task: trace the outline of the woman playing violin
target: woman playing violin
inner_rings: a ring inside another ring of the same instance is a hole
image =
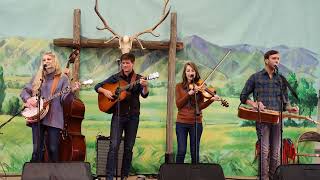
[[[203,84],[196,83],[200,80],[200,77],[197,66],[192,62],[187,62],[184,66],[182,77],[182,82],[176,85],[176,105],[178,109],[176,124],[176,132],[178,147],[176,159],[176,163],[184,163],[186,151],[188,133],[190,137],[190,148],[192,163],[199,163],[199,154],[200,140],[203,129],[202,122],[202,115],[201,110],[207,107],[216,100],[220,100],[218,95],[213,96],[206,101],[202,93],[198,93],[203,89],[207,87]],[[199,108],[199,113],[196,117],[196,102]],[[197,99],[197,102],[194,100]]]

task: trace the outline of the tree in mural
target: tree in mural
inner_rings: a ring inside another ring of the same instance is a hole
[[[0,112],[2,112],[2,105],[5,98],[5,91],[6,87],[4,81],[3,72],[3,68],[4,67],[0,66]]]
[[[297,79],[296,74],[291,72],[288,76],[287,79],[289,83],[295,92],[297,93],[298,84],[298,80]],[[288,94],[290,101],[290,103],[293,104],[298,104],[298,101],[290,92],[289,95]]]
[[[316,91],[314,87],[312,82],[308,82],[306,79],[302,78],[297,89],[298,89],[298,94],[300,102],[299,105],[300,110],[300,114],[304,114],[310,116],[311,116],[313,111],[317,105],[318,98],[317,97]]]
[[[14,115],[17,113],[18,113],[19,110],[21,106],[21,103],[19,98],[15,96],[11,97],[7,102],[7,103],[4,104],[3,112],[7,114]]]
[[[290,73],[288,77],[288,81],[294,90],[296,91],[299,98],[299,101],[290,94],[289,95],[290,102],[293,104],[298,104],[300,110],[299,114],[304,114],[310,116],[312,115],[312,113],[317,105],[317,100],[318,102],[316,91],[314,87],[313,86],[313,82],[309,81],[304,78],[301,78],[299,82],[298,81],[295,73]]]

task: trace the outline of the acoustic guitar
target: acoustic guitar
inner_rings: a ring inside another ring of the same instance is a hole
[[[126,95],[126,90],[127,90],[131,87],[140,83],[140,79],[128,84],[126,81],[122,80],[118,81],[120,82],[112,83],[107,83],[102,86],[102,88],[106,89],[112,92],[113,96],[111,96],[115,99],[111,100],[101,93],[98,94],[98,104],[100,111],[105,112],[110,114],[113,113],[109,110],[119,101],[121,101],[126,98],[127,94]],[[157,72],[151,74],[146,77],[143,78],[146,80],[153,80],[159,78],[159,73]]]

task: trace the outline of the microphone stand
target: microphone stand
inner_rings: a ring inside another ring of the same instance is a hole
[[[40,143],[41,145],[40,139],[41,141],[40,134],[41,134],[40,131],[41,121],[40,123],[41,117],[41,106],[40,108],[41,102],[41,92],[42,92],[41,90],[44,79],[44,72],[46,68],[46,65],[43,65],[42,74],[42,76],[40,80],[40,85],[38,89],[37,100],[37,108],[38,106],[37,111],[38,114],[37,119],[38,119],[37,123],[38,127],[37,130],[38,138],[37,136],[38,141],[37,146],[37,162],[41,162],[42,160],[42,156],[40,154],[42,150],[42,148],[40,151]]]
[[[278,69],[276,65],[275,67],[276,73],[279,77],[280,85],[280,109],[280,120],[281,124],[280,128],[281,136],[281,144],[280,155],[281,159],[280,164],[281,166],[283,162],[282,156],[284,155],[282,154],[283,148],[283,121],[282,123],[283,119],[284,101],[283,93],[287,87],[288,87],[292,95],[299,101],[299,99],[296,92],[295,91],[289,83],[284,76],[279,73],[278,74]]]
[[[119,132],[120,122],[120,97],[121,89],[120,91],[121,86],[120,81],[121,67],[121,63],[120,59],[117,59],[118,69],[118,87],[115,93],[115,94],[117,98],[117,116],[116,114],[117,119],[116,128],[117,128],[116,133],[116,139],[118,136],[118,130]],[[120,132],[121,133],[119,141],[120,141],[117,151],[115,153],[115,157],[114,157],[116,161],[115,164],[115,172],[116,180],[118,180],[118,154],[121,143],[122,131]]]
[[[284,164],[283,163],[283,105],[284,101],[283,96],[283,85],[281,79],[280,81],[280,118],[279,116],[280,120],[280,165]]]
[[[197,92],[194,93],[195,103],[195,123],[194,121],[195,125],[194,124],[195,128],[195,148],[194,146],[195,150],[195,163],[193,164],[198,164],[198,150],[197,152],[198,147],[198,143],[197,141],[198,137],[197,132],[198,134],[198,130],[197,127],[198,129],[197,117],[200,116],[200,112],[198,103]],[[193,83],[193,87],[195,87],[194,77],[192,81]]]
[[[280,138],[281,142],[280,147],[280,165],[282,165],[283,161],[283,141],[283,120],[284,100],[284,96],[283,98],[284,93],[283,93],[287,87],[288,87],[292,95],[299,101],[299,99],[296,92],[293,89],[284,76],[280,74],[277,66],[274,66],[274,70],[277,77],[281,79],[279,79],[280,85],[280,120]]]
[[[0,125],[0,130],[8,123],[15,117],[21,113],[25,108],[24,106],[21,110],[20,110],[5,122]],[[0,132],[0,134],[4,134],[2,133]]]
[[[259,179],[261,180],[262,172],[263,159],[262,158],[262,133],[260,129],[259,131],[259,138],[258,142],[260,146],[259,149],[260,149],[259,162],[260,160],[259,165]],[[258,110],[258,124],[259,122],[261,126],[262,119],[261,118],[260,103],[259,105],[260,99],[259,101],[259,96],[257,95],[256,97],[258,109],[257,112]]]

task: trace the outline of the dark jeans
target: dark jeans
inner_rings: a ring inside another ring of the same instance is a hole
[[[38,143],[39,141],[39,132],[38,123],[34,123],[30,126],[32,127],[33,149],[33,150],[31,162],[43,162],[44,160],[44,145],[46,141],[46,145],[48,152],[48,161],[51,162],[58,162],[59,158],[59,145],[60,129],[53,127],[51,127],[40,124],[40,143]],[[45,138],[45,132],[47,132],[47,138]]]
[[[124,132],[124,151],[121,172],[121,177],[127,177],[129,174],[132,158],[132,150],[135,143],[136,136],[139,123],[139,116],[121,117],[120,115],[119,122],[116,115],[113,115],[112,118],[111,124],[110,141],[110,145],[108,154],[106,170],[107,180],[112,180],[114,175],[115,170],[118,151],[121,140],[122,133]]]
[[[176,163],[184,163],[185,156],[186,152],[187,144],[187,138],[189,133],[190,139],[190,147],[191,157],[192,163],[198,163],[199,161],[199,153],[200,141],[203,129],[202,123],[197,123],[197,148],[195,148],[196,144],[195,137],[196,133],[195,132],[196,129],[194,124],[188,124],[176,122],[176,132],[178,147],[176,159]],[[197,152],[197,159],[196,157],[196,151]]]
[[[260,154],[262,155],[261,160],[262,158],[261,167],[261,180],[269,180],[269,177],[273,177],[274,172],[275,173],[276,169],[280,164],[280,123],[275,125],[267,123],[256,123],[256,127],[258,139],[260,142],[262,150]]]

